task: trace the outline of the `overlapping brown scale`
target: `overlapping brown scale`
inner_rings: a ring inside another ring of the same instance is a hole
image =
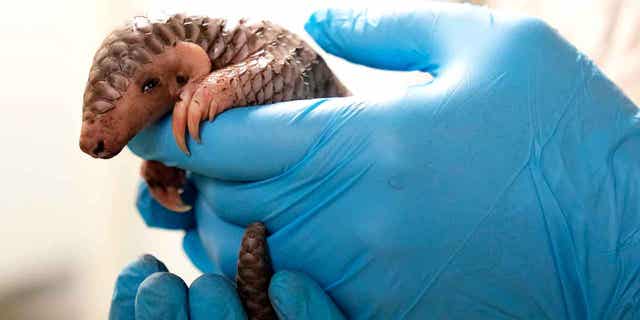
[[[221,36],[225,44],[223,48],[222,53],[214,60],[212,60],[215,69],[221,68],[229,65],[234,55],[235,55],[236,49],[233,45],[232,39],[233,39],[235,35],[239,30],[236,28],[230,32],[226,31],[222,32]]]
[[[101,97],[102,98],[113,101],[118,99],[121,95],[120,92],[112,87],[109,83],[103,80],[99,81],[93,85],[93,89],[95,96]]]
[[[251,80],[251,86],[253,91],[256,92],[260,91],[262,89],[263,83],[263,79],[261,74],[259,73],[255,75],[254,75]]]
[[[94,114],[101,114],[107,112],[112,109],[114,108],[114,104],[112,102],[103,100],[96,100],[89,103],[89,106]]]
[[[249,67],[250,67],[246,61],[238,66],[236,70],[236,74],[240,79],[242,84],[244,85],[248,83],[250,84],[250,80],[252,77],[252,73],[248,71]]]
[[[272,64],[273,72],[278,75],[281,74],[283,66],[282,59],[282,57],[280,57],[279,61],[277,60]],[[277,55],[276,56],[277,58]]]
[[[89,77],[88,84],[92,84],[98,81],[103,80],[106,76],[104,70],[96,67],[90,71]]]
[[[186,32],[184,26],[185,16],[181,14],[177,14],[172,16],[168,19],[166,23],[169,27],[178,40],[184,40],[186,36]]]
[[[247,44],[249,30],[244,23],[240,23],[233,35],[230,46],[234,49],[230,59],[227,64],[231,63],[232,64],[240,62],[245,60],[250,54],[249,48]]]
[[[103,70],[105,73],[109,74],[113,72],[117,72],[121,70],[120,65],[118,59],[112,56],[107,56],[106,58],[102,59],[102,60],[99,65],[99,68]]]
[[[120,38],[121,36],[120,30],[116,30],[107,36],[103,42],[103,44],[109,45]]]
[[[101,47],[96,53],[94,57],[94,63],[99,62],[105,58],[109,55],[109,48],[107,47]]]
[[[273,82],[273,78],[272,67],[271,63],[270,63],[263,67],[261,72],[262,80],[263,84],[261,90],[263,94],[263,97],[259,103],[271,103],[272,101],[274,91]]]
[[[287,59],[283,65],[282,72],[283,80],[284,84],[286,84],[290,85],[293,83],[294,77],[295,68],[294,63],[291,59]]]
[[[111,56],[118,57],[122,57],[122,56],[127,54],[127,50],[129,46],[128,44],[127,44],[123,41],[114,41],[109,47],[109,53]]]
[[[273,100],[274,89],[272,80],[271,82],[270,80],[269,82],[267,82],[263,89],[264,95],[264,103],[271,103]]]
[[[174,34],[166,23],[157,22],[152,24],[153,33],[164,45],[169,46],[174,46],[177,40],[177,36]]]
[[[245,60],[250,54],[249,48],[246,44],[246,43],[237,48],[235,54],[232,58],[230,62],[231,63],[237,63]]]
[[[275,92],[272,97],[272,102],[282,102],[283,100],[283,96],[282,92]]]
[[[200,29],[200,24],[203,18],[199,17],[186,17],[183,23],[184,24],[185,34],[185,40],[191,42],[196,42],[200,33],[201,27]]]
[[[146,47],[150,49],[154,54],[159,54],[163,52],[164,50],[164,46],[162,42],[155,36],[151,33],[145,35],[144,42]]]
[[[262,68],[261,76],[262,76],[264,85],[265,84],[267,84],[272,81],[272,66],[270,60],[272,59],[270,59],[267,65],[263,67]]]
[[[130,56],[136,61],[142,64],[150,63],[151,62],[153,58],[153,54],[148,50],[141,46],[138,46],[131,50]]]
[[[295,95],[294,88],[295,88],[295,84],[287,86],[286,86],[284,90],[283,91],[283,96],[282,101],[294,100]]]
[[[238,292],[249,320],[258,320],[277,319],[274,309],[271,306],[268,294],[268,289],[270,280],[273,273],[269,257],[267,241],[266,240],[267,234],[265,226],[261,223],[253,223],[248,226],[243,237],[239,254],[237,273],[236,280]]]
[[[224,28],[225,22],[223,19],[213,19],[206,17],[201,20],[200,25],[200,31],[197,39],[195,43],[202,47],[206,52],[208,52],[211,60],[214,61],[215,58],[211,58],[212,54],[210,49],[216,42],[217,38],[221,36]]]
[[[207,27],[207,30],[206,35],[209,40],[210,43],[216,38],[221,36],[226,24],[226,20],[222,19],[209,19]]]
[[[256,94],[256,104],[264,104],[265,101],[264,96],[264,92],[261,88]]]
[[[296,97],[305,98],[309,98],[308,94],[306,94],[304,82],[301,78],[302,77],[298,76],[295,82],[295,84],[293,88],[293,96]]]
[[[251,104],[255,103],[255,94],[253,90],[252,91],[252,86],[250,81],[247,81],[242,84],[242,91],[243,97],[245,101],[245,104]]]
[[[109,102],[118,99],[127,88],[130,82],[128,78],[133,77],[139,69],[141,64],[151,63],[154,55],[164,52],[167,46],[172,45],[179,39],[184,38],[183,16],[177,15],[168,19],[165,23],[143,24],[136,25],[130,24],[122,28],[117,29],[107,36],[94,56],[94,64],[90,72],[86,90],[83,108],[92,110],[97,113],[104,112],[113,108],[113,104]]]
[[[89,102],[94,95],[94,93],[92,89],[92,85],[91,83],[87,83],[86,87],[85,85],[85,90],[83,96],[83,101],[85,104]]]
[[[246,44],[247,47],[249,52],[253,54],[263,49],[266,44],[267,43],[262,32],[258,35],[255,30],[249,30],[247,39]]]
[[[213,42],[210,46],[208,53],[209,57],[212,62],[215,62],[225,50],[226,45],[223,37],[216,37]]]
[[[108,77],[108,79],[109,83],[112,87],[121,92],[124,92],[128,86],[129,85],[129,81],[127,77],[122,74],[116,73],[112,74]]]
[[[123,73],[129,77],[131,77],[135,76],[135,75],[139,69],[139,63],[134,60],[127,57],[127,58],[122,59],[120,64],[122,69],[121,69]]]
[[[136,31],[132,30],[129,30],[131,31],[122,34],[120,38],[122,41],[128,44],[139,44],[144,42],[144,34],[143,30]]]
[[[282,91],[284,86],[284,81],[282,75],[278,73],[276,73],[272,81],[274,93],[278,93]]]
[[[210,26],[211,19],[205,16],[200,22],[199,27],[200,31],[197,40],[194,42],[200,46],[200,47],[208,49],[213,38],[209,34],[213,32],[217,32],[215,26]]]

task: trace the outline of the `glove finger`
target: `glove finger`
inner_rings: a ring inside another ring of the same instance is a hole
[[[141,283],[149,276],[154,273],[167,271],[166,266],[154,257],[150,255],[143,255],[135,261],[128,265],[118,276],[111,302],[109,317],[110,320],[134,320],[134,307],[136,294]]]
[[[374,126],[353,130],[347,124],[339,125],[332,123],[327,131],[337,131],[329,134],[324,132],[320,142],[312,147],[298,162],[282,169],[281,173],[273,177],[257,181],[234,181],[215,179],[194,173],[191,178],[194,185],[200,192],[200,202],[206,202],[217,216],[230,223],[242,226],[258,221],[264,222],[273,233],[296,219],[303,220],[310,217],[320,204],[332,201],[343,194],[359,181],[366,178],[366,174],[377,158],[376,150],[368,148],[370,141],[376,141],[375,135],[384,135],[384,118]],[[369,132],[373,128],[377,128],[376,134]],[[246,165],[248,170],[255,165]],[[200,225],[204,219],[197,219]]]
[[[402,8],[356,9],[326,9],[317,11],[312,14],[305,25],[305,29],[323,49],[330,53],[355,63],[361,64],[376,68],[405,71],[421,70],[436,74],[439,68],[462,53],[474,49],[474,43],[481,39],[486,39],[495,18],[487,8],[465,5],[435,2]]]
[[[265,179],[281,173],[306,155],[311,148],[330,141],[342,130],[355,128],[351,123],[370,111],[365,108],[363,102],[354,98],[338,98],[334,99],[302,100],[262,106],[258,108],[238,108],[229,110],[219,115],[213,123],[203,123],[201,130],[202,143],[198,144],[189,139],[188,144],[192,155],[186,156],[172,139],[162,139],[172,131],[170,119],[166,118],[148,127],[131,140],[129,147],[134,153],[143,158],[174,165],[195,173],[224,180],[252,181]],[[369,133],[363,130],[352,132],[355,140]]]
[[[197,229],[192,229],[187,231],[183,239],[183,248],[186,254],[190,260],[201,272],[206,273],[220,273],[220,271],[211,261],[204,247],[201,239],[198,233]]]
[[[135,301],[135,320],[155,320],[159,319],[186,320],[189,318],[188,309],[188,294],[187,287],[181,278],[173,274],[166,272],[157,272],[146,278],[139,286]]]
[[[269,286],[269,295],[272,303],[280,319],[346,319],[342,313],[332,300],[322,289],[317,283],[307,276],[301,273],[286,271],[281,271],[274,275]]]
[[[208,274],[204,274],[195,280],[191,285],[189,292],[190,315],[192,320],[208,320],[223,319],[227,320],[242,319],[246,319],[246,315],[232,283],[220,275]]]
[[[193,210],[183,213],[177,213],[167,209],[156,201],[151,195],[148,185],[144,182],[141,182],[138,191],[136,206],[138,211],[146,224],[150,227],[168,229],[189,229],[194,228],[196,224],[194,217]],[[187,203],[193,203],[195,196],[195,191],[188,183],[184,189],[185,191],[182,196],[184,201]]]

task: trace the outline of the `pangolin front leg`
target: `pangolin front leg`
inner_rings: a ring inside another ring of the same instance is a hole
[[[304,43],[291,47],[275,42],[268,48],[259,50],[240,62],[215,71],[204,79],[192,82],[185,86],[173,110],[173,129],[177,144],[185,153],[189,154],[185,136],[186,131],[196,142],[200,142],[200,122],[214,119],[217,115],[230,108],[251,105],[261,105],[269,103],[328,96],[347,95],[348,91],[337,82],[322,59]]]
[[[182,200],[181,195],[186,182],[186,174],[184,170],[173,167],[169,167],[160,162],[147,160],[142,162],[141,171],[141,176],[147,183],[150,193],[156,201],[166,208],[175,212],[186,212],[190,210],[192,206],[185,204]]]
[[[177,144],[182,151],[189,154],[186,138],[187,132],[196,142],[200,142],[200,123],[205,120],[213,120],[216,116],[229,108],[265,104],[300,99],[349,95],[349,92],[334,75],[325,62],[311,47],[296,36],[268,22],[263,22],[248,27],[241,22],[234,30],[227,33],[226,46],[214,45],[209,55],[215,57],[212,61],[215,70],[207,75],[190,79],[180,92],[173,110],[173,132]],[[188,208],[182,201],[176,189],[166,187],[167,193],[160,193],[162,204],[172,210],[179,208]],[[175,175],[171,172],[181,169],[166,167],[167,175]],[[160,170],[142,176],[164,175]]]

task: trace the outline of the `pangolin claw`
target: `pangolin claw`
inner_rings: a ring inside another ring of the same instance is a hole
[[[179,212],[188,212],[192,207],[184,203],[181,196],[184,187],[186,183],[186,175],[185,171],[178,168],[166,166],[160,162],[156,161],[144,161],[141,170],[141,175],[146,181],[152,196],[159,204],[172,211]]]
[[[163,206],[168,209],[175,212],[182,213],[190,211],[192,208],[192,206],[185,204],[182,199],[180,195],[181,193],[179,188],[172,187],[154,186],[150,186],[149,189],[151,194],[156,201]]]
[[[200,143],[200,135],[199,130],[200,122],[205,118],[204,111],[200,106],[201,96],[199,89],[191,100],[191,102],[188,107],[188,119],[187,124],[189,135],[198,143]]]
[[[212,117],[209,113],[210,106],[212,99],[212,95],[206,83],[192,82],[185,86],[180,96],[180,100],[176,104],[173,111],[173,132],[177,143],[179,147],[185,154],[190,155],[186,142],[186,131],[197,143],[201,143],[200,132],[200,123],[204,120]]]
[[[192,86],[187,85],[183,90],[180,95],[180,99],[175,105],[173,111],[172,126],[174,137],[178,146],[186,155],[190,155],[190,153],[186,143],[186,138],[185,134],[187,123],[188,107],[191,101],[192,97]]]

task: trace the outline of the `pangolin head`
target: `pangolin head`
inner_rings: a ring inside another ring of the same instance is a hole
[[[181,88],[191,79],[202,77],[211,71],[211,63],[206,51],[198,42],[200,38],[198,34],[208,22],[208,18],[185,17],[181,15],[176,15],[157,23],[143,17],[136,18],[107,36],[95,54],[83,98],[83,120],[80,139],[80,148],[86,153],[97,158],[110,158],[118,154],[135,134],[170,111],[179,94]]]

